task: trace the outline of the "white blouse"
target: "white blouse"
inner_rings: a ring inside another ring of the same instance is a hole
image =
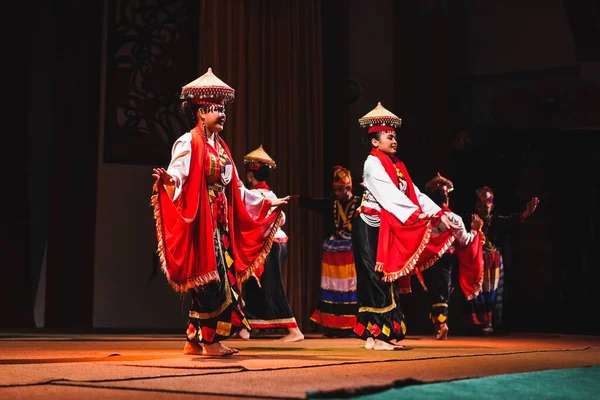
[[[188,178],[191,158],[191,146],[192,136],[189,131],[176,140],[172,148],[171,161],[166,171],[173,177],[175,184],[175,188],[173,200],[176,200],[181,194],[182,188]],[[254,220],[258,217],[262,208],[265,197],[246,188],[241,179],[238,179],[238,188],[247,210]],[[221,180],[224,186],[231,182],[233,169],[235,165],[231,159],[231,164],[224,166],[221,172]],[[214,146],[214,142],[209,141],[209,145]]]
[[[466,246],[472,243],[474,239],[478,232],[474,230],[467,231],[464,223],[462,218],[458,215],[453,212],[449,211],[444,211],[445,215],[449,218],[449,220],[455,224],[460,226],[460,229],[453,229],[453,234],[455,237],[456,242],[463,246]],[[437,235],[449,229],[445,224],[439,224],[432,230],[433,235]]]
[[[406,182],[401,182],[397,187],[392,181],[378,158],[369,154],[364,164],[363,184],[365,188],[360,208],[366,208],[371,209],[369,213],[360,212],[360,217],[370,226],[379,228],[380,222],[379,214],[382,208],[386,210],[395,216],[404,224],[410,216],[418,210],[418,207],[410,200],[406,194]],[[420,192],[415,184],[414,189],[421,208],[424,213],[431,214],[437,214],[441,209],[428,196]]]
[[[281,214],[282,216],[279,229],[277,231],[274,237],[276,239],[283,239],[288,237],[281,228],[286,222],[286,215],[282,210]],[[252,189],[251,191],[261,196],[272,200],[277,198],[273,191],[260,189]],[[277,207],[272,207],[268,214],[270,214]]]

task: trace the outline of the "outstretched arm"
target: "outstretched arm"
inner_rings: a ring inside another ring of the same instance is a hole
[[[238,189],[246,209],[253,219],[260,218],[266,216],[271,208],[286,204],[291,196],[287,196],[282,198],[269,199],[254,191],[246,188],[242,180],[238,178],[237,181]],[[236,174],[239,178],[239,175],[236,167]]]
[[[331,213],[332,202],[331,198],[314,198],[306,196],[301,196],[299,195],[294,197],[298,202],[298,205],[303,208],[313,211],[319,212],[323,214]]]
[[[533,197],[526,203],[526,207],[525,210],[521,215],[523,220],[531,216],[536,209],[539,203],[539,198],[537,197]]]
[[[473,214],[471,217],[471,222],[470,231],[467,230],[463,221],[461,217],[453,213],[448,213],[448,218],[455,224],[460,227],[453,229],[453,233],[458,243],[463,246],[467,246],[472,243],[472,242],[481,228],[483,224],[483,222],[477,214]]]

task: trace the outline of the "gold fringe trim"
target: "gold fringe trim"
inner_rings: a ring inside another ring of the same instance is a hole
[[[472,290],[471,294],[465,296],[467,300],[471,300],[479,295],[482,289],[483,281],[483,275],[482,273],[482,277],[478,283],[474,285],[474,289]],[[481,229],[477,232],[479,233],[482,246],[486,243],[487,239],[485,235]]]
[[[182,281],[176,281],[171,278],[168,272],[167,267],[163,234],[162,216],[158,199],[158,189],[156,181],[153,187],[153,193],[151,197],[151,205],[153,208],[153,216],[155,220],[157,237],[157,249],[156,253],[158,254],[162,271],[171,287],[178,292],[185,292],[192,288],[200,286],[212,281],[216,281],[220,280],[218,273],[216,270],[201,276],[192,278]]]
[[[429,225],[428,225],[426,233],[422,241],[417,250],[401,270],[396,272],[385,275],[382,280],[386,282],[392,282],[403,276],[408,275],[413,272],[416,264],[420,256],[425,249],[431,237],[431,229]]]
[[[471,300],[479,295],[482,289],[482,283],[483,279],[475,285],[473,290],[471,294],[466,296],[465,296],[467,300]]]
[[[275,235],[280,226],[282,218],[282,214],[280,212],[274,223],[270,233],[266,240],[260,253],[250,266],[240,273],[237,276],[240,285],[241,284],[248,280],[252,276],[253,276],[260,265],[264,264],[266,258],[271,249]]]
[[[417,271],[421,272],[430,267],[444,254],[453,243],[455,239],[455,237],[451,235],[440,251],[431,258],[425,263],[417,267],[416,268]]]
[[[419,273],[415,273],[422,287],[425,292],[428,292],[428,289],[424,281],[423,275]]]

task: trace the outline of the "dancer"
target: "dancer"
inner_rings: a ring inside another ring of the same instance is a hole
[[[251,279],[244,284],[242,295],[244,302],[244,311],[252,329],[274,329],[283,328],[288,330],[288,334],[279,340],[287,342],[296,342],[305,339],[294,317],[287,298],[282,280],[281,271],[287,259],[288,249],[288,237],[281,228],[285,221],[285,213],[282,212],[280,227],[274,235],[273,243],[263,269],[257,270]],[[244,162],[246,166],[246,178],[248,186],[254,193],[268,199],[278,199],[269,186],[269,179],[271,170],[276,168],[276,163],[264,150],[261,144],[257,149],[244,156]],[[250,335],[248,329],[244,328],[238,334],[244,339],[248,339]]]
[[[450,221],[459,226],[459,229],[445,230],[445,225],[441,224],[433,231],[434,235],[452,235],[455,239],[452,245],[445,254],[420,276],[424,289],[428,292],[431,304],[431,310],[429,316],[434,328],[434,337],[438,340],[446,340],[449,332],[448,320],[449,300],[453,290],[451,280],[452,270],[458,266],[458,272],[460,287],[467,299],[471,299],[479,294],[482,285],[483,271],[482,234],[480,232],[483,222],[476,213],[471,216],[470,232],[466,229],[462,218],[453,212],[449,207],[450,199],[449,195],[454,189],[453,182],[439,174],[425,184],[425,192],[443,211]]]
[[[352,249],[352,229],[356,209],[359,203],[359,198],[352,193],[352,179],[350,170],[336,164],[333,168],[333,196],[325,198],[313,198],[305,196],[297,196],[300,207],[319,212],[327,217],[327,229],[329,233],[322,246],[323,251],[321,269],[320,300],[317,308],[310,319],[324,328],[326,337],[345,337],[352,336],[358,308],[356,293],[356,274]]]
[[[539,203],[539,197],[532,197],[527,203],[523,212],[506,216],[493,214],[495,203],[494,193],[488,186],[482,186],[476,190],[476,202],[475,206],[477,213],[483,221],[483,226],[482,230],[485,236],[485,242],[483,248],[484,267],[483,274],[483,284],[481,294],[467,301],[465,315],[467,322],[473,329],[475,333],[480,333],[485,335],[493,333],[495,328],[501,324],[502,318],[504,275],[503,248],[507,243],[507,237],[525,221],[536,209]]]
[[[399,303],[400,288],[409,293],[410,275],[430,267],[451,245],[452,239],[441,241],[431,236],[432,227],[442,223],[448,228],[457,228],[433,201],[419,191],[412,181],[404,164],[396,156],[398,144],[395,130],[401,126],[401,119],[378,103],[377,107],[358,120],[360,126],[367,129],[364,142],[371,150],[364,164],[363,183],[365,190],[353,229],[352,241],[357,275],[357,290],[359,307],[355,333],[366,341],[364,348],[378,350],[404,350],[403,346],[391,342],[403,340],[406,333],[405,318]]]
[[[238,301],[238,285],[262,267],[282,218],[280,209],[271,209],[286,204],[289,198],[267,199],[246,189],[239,178],[228,147],[220,135],[226,120],[225,104],[234,100],[234,90],[214,75],[210,67],[205,74],[181,89],[181,111],[189,119],[193,128],[174,142],[169,168],[154,168],[152,175],[156,180],[152,197],[160,262],[162,270],[171,286],[178,292],[189,292],[191,301],[184,353],[211,356],[230,356],[238,351],[221,343],[244,327],[250,328]]]

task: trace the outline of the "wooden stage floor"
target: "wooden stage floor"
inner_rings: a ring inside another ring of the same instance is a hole
[[[182,355],[183,335],[75,334],[30,334],[0,332],[0,399],[171,399],[201,397],[208,398],[254,398],[261,399],[306,398],[308,392],[386,385],[398,380],[410,378],[429,382],[519,372],[600,365],[600,336],[513,333],[502,336],[474,337],[451,337],[445,342],[422,336],[409,336],[401,343],[411,349],[404,351],[383,351],[365,350],[360,339],[331,339],[309,334],[305,340],[297,343],[282,343],[269,336],[250,340],[230,339],[226,343],[241,350],[240,354],[225,358],[210,358]]]

